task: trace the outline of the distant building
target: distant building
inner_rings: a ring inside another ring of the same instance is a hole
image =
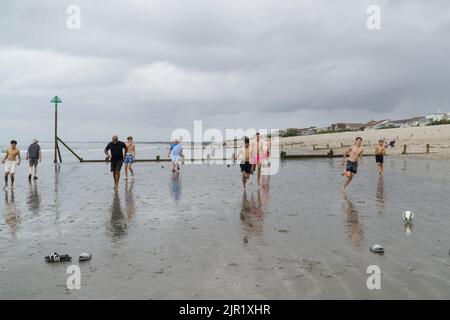
[[[334,123],[336,124],[331,124],[330,129],[330,130],[334,132],[347,131],[360,131],[365,129],[366,125],[367,124],[359,123]]]
[[[428,124],[429,121],[425,118],[427,117],[420,116],[422,117],[416,117],[408,119],[399,120],[395,120],[390,122],[394,127],[399,128],[412,127],[424,125]]]
[[[319,128],[316,128],[316,133],[328,132],[330,131],[330,127],[323,127]]]
[[[385,120],[380,120],[378,121],[372,120],[367,123],[366,126],[365,130],[375,130],[385,128],[385,126],[389,123],[389,119],[383,119]]]
[[[299,135],[305,136],[308,135],[313,135],[317,133],[317,131],[316,127],[308,127],[310,128],[299,129]]]
[[[433,114],[427,115],[424,117],[430,122],[428,123],[440,121],[448,119],[447,116],[449,114],[443,114],[445,113],[438,112],[437,114]]]

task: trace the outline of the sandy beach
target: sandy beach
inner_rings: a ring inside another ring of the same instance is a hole
[[[19,171],[15,191],[2,192],[0,202],[1,217],[0,222],[0,299],[134,299],[409,299],[449,299],[450,246],[448,208],[450,164],[445,161],[393,157],[386,160],[386,177],[379,179],[374,163],[366,160],[344,198],[338,189],[342,181],[339,159],[283,161],[278,175],[263,179],[259,188],[253,176],[247,192],[243,193],[238,165],[184,165],[180,176],[173,175],[165,163],[136,164],[136,178],[126,183],[122,180],[118,194],[114,192],[108,164],[84,164],[69,160],[57,167],[47,161],[40,168],[40,180],[28,184],[24,167]],[[66,285],[66,268],[71,264],[80,265],[82,290],[67,290]],[[381,290],[367,290],[368,265],[378,265],[382,270]],[[72,263],[46,264],[43,256],[55,251],[72,255],[75,259]],[[411,233],[406,232],[400,215],[406,208],[417,213]],[[382,256],[370,252],[369,247],[376,243],[382,244],[387,252]],[[92,260],[80,264],[76,258],[82,252],[92,253]]]
[[[372,154],[376,144],[379,139],[385,139],[388,143],[392,138],[396,139],[396,144],[395,148],[387,148],[387,154],[395,156],[402,155],[403,146],[407,144],[407,156],[435,159],[450,159],[450,125],[441,125],[437,126],[427,126],[404,128],[362,131],[326,134],[320,134],[308,136],[301,136],[280,138],[281,151],[285,151],[288,155],[317,154],[325,154],[329,152],[330,148],[337,154],[342,154],[348,148],[344,146],[351,145],[356,137],[360,136],[364,139],[365,153]],[[430,144],[430,153],[426,154],[426,145]]]

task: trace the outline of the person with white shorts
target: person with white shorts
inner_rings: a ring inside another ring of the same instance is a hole
[[[11,178],[11,189],[15,188],[14,187],[14,179],[16,168],[16,166],[20,165],[21,159],[20,155],[20,151],[17,147],[17,141],[13,140],[9,143],[11,144],[10,148],[6,151],[6,155],[2,162],[5,166],[5,175],[4,177],[5,181],[5,185],[4,190],[6,190],[8,186],[8,181],[10,175]]]

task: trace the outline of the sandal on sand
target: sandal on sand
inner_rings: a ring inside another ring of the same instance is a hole
[[[55,253],[49,255],[45,257],[46,262],[60,262],[71,261],[72,258],[68,255],[60,255],[55,252]]]

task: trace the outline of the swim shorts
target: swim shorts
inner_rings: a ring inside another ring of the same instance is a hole
[[[251,174],[251,170],[252,166],[247,160],[247,162],[240,164],[241,172],[244,172],[248,174]]]
[[[6,160],[5,163],[5,173],[15,174],[13,173],[15,173],[16,165],[16,161],[14,161]]]
[[[382,155],[377,155],[375,156],[376,162],[377,163],[383,164],[384,162],[384,156]]]
[[[131,164],[135,162],[134,156],[130,154],[126,154],[128,155],[125,155],[124,159],[124,163],[127,164]]]
[[[356,174],[357,172],[358,163],[353,161],[348,160],[347,162],[346,169],[347,172],[352,172],[350,173]]]
[[[121,161],[111,161],[111,172],[120,172],[123,164],[123,161],[119,160]]]
[[[171,155],[171,158],[172,162],[179,162],[181,160],[181,156],[179,155]]]

